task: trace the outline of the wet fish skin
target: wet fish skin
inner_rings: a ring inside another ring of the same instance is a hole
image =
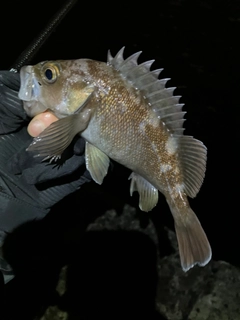
[[[139,65],[137,61],[140,51],[124,60],[122,48],[114,58],[109,52],[107,63],[87,59],[51,61],[39,63],[35,66],[28,66],[21,69],[21,85],[19,96],[23,101],[26,112],[32,116],[48,109],[61,119],[55,122],[38,137],[34,139],[28,150],[36,152],[41,156],[52,159],[58,158],[76,134],[80,134],[86,139],[86,165],[92,177],[100,185],[108,171],[109,157],[132,170],[130,189],[131,194],[137,190],[139,194],[139,206],[144,211],[150,211],[155,207],[158,201],[158,191],[164,194],[174,219],[179,248],[182,270],[187,271],[196,264],[203,266],[207,264],[211,258],[211,248],[204,231],[197,217],[190,207],[187,196],[195,197],[201,187],[205,174],[207,150],[203,143],[190,136],[183,135],[184,112],[179,101],[180,96],[173,96],[174,88],[165,88],[168,79],[157,79],[161,70],[150,70],[153,60],[145,62]]]

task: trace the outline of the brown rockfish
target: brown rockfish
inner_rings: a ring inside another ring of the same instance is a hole
[[[169,79],[158,79],[161,69],[150,71],[153,60],[138,64],[137,60],[141,52],[137,52],[126,59],[123,58],[124,47],[113,58],[109,52],[107,63],[86,59],[49,61],[41,62],[33,66],[23,66],[20,72],[21,82],[19,97],[23,102],[27,114],[32,117],[46,110],[51,110],[60,120],[53,123],[38,137],[34,139],[28,150],[36,152],[38,156],[43,156],[53,159],[57,159],[71,142],[76,134],[80,134],[86,141],[85,155],[86,165],[94,181],[101,185],[108,170],[110,158],[132,170],[131,176],[130,192],[139,191],[139,205],[142,211],[149,211],[155,207],[158,201],[158,190],[164,195],[169,206],[174,219],[182,268],[185,272],[196,264],[203,266],[207,264],[211,258],[211,248],[201,224],[190,206],[187,197],[196,197],[205,176],[207,150],[202,142],[183,134],[184,113],[182,109],[183,105],[179,103],[179,96],[172,95],[175,88],[166,88],[166,84]]]

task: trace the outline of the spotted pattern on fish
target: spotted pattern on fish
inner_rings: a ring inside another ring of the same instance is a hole
[[[31,116],[48,109],[55,113],[61,119],[54,123],[32,142],[27,150],[34,151],[38,155],[56,159],[66,148],[71,142],[75,135],[79,133],[86,141],[85,155],[87,168],[95,182],[101,184],[108,170],[109,158],[114,160],[132,170],[130,177],[130,193],[137,191],[139,195],[139,207],[145,211],[150,211],[155,207],[158,201],[158,191],[163,193],[173,215],[178,242],[182,268],[185,272],[196,264],[203,266],[211,260],[211,247],[197,217],[190,207],[187,196],[194,198],[200,189],[205,175],[207,150],[203,143],[193,137],[184,135],[183,125],[186,112],[182,110],[183,104],[179,103],[180,96],[174,96],[175,87],[166,88],[166,84],[169,78],[159,79],[162,69],[150,70],[154,60],[146,61],[138,65],[140,51],[125,59],[123,58],[124,47],[114,57],[108,52],[107,63],[87,59],[50,61],[31,66],[24,67],[21,71],[21,85],[19,96],[23,101],[25,110]]]

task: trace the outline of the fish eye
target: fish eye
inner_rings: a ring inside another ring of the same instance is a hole
[[[45,75],[47,79],[51,81],[53,78],[53,73],[51,69],[46,69],[45,71]]]
[[[58,68],[56,66],[52,65],[45,65],[42,71],[42,77],[45,82],[49,84],[49,83],[53,83],[57,80],[58,72]]]

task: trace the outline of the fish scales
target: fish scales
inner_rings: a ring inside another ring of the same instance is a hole
[[[20,70],[21,84],[19,96],[23,101],[24,108],[30,117],[46,110],[50,110],[61,119],[55,122],[34,140],[27,150],[35,152],[35,156],[42,156],[56,160],[70,143],[76,134],[81,134],[86,141],[85,155],[86,165],[94,181],[101,184],[108,171],[109,163],[109,158],[114,160],[132,170],[130,177],[130,194],[136,191],[139,193],[139,207],[144,211],[151,211],[157,204],[159,191],[164,194],[174,220],[182,268],[185,272],[195,265],[204,266],[211,260],[211,248],[205,233],[197,217],[190,207],[187,196],[196,197],[205,176],[207,150],[201,141],[197,140],[190,136],[183,135],[184,113],[178,97],[173,95],[175,88],[165,88],[168,79],[158,79],[161,70],[150,70],[153,60],[137,64],[140,52],[134,54],[126,59],[123,58],[123,48],[113,57],[108,52],[108,59],[107,63],[87,59],[50,61],[42,62],[34,66],[25,66]]]
[[[106,72],[101,71],[98,64],[93,67],[94,62],[90,61],[88,68],[90,74],[97,74],[101,73],[101,85],[105,88],[111,85],[110,89],[108,93],[99,98],[99,106],[96,110],[96,121],[99,125],[99,135],[95,135],[100,138],[103,142],[108,141],[107,145],[103,144],[101,147],[111,158],[120,163],[127,166],[134,171],[139,173],[153,184],[158,189],[162,192],[166,189],[167,190],[177,182],[179,184],[184,183],[177,165],[177,153],[171,154],[167,151],[166,144],[171,134],[161,120],[156,117],[149,105],[147,101],[140,92],[130,85],[127,80],[123,79],[120,73],[113,69],[107,69]],[[92,144],[99,146],[102,142],[90,140]],[[149,178],[149,172],[155,172],[153,179]],[[168,165],[168,171],[161,170],[164,165]],[[85,132],[83,136],[89,139]],[[125,133],[119,136],[119,132]],[[113,150],[111,146],[116,146]]]

